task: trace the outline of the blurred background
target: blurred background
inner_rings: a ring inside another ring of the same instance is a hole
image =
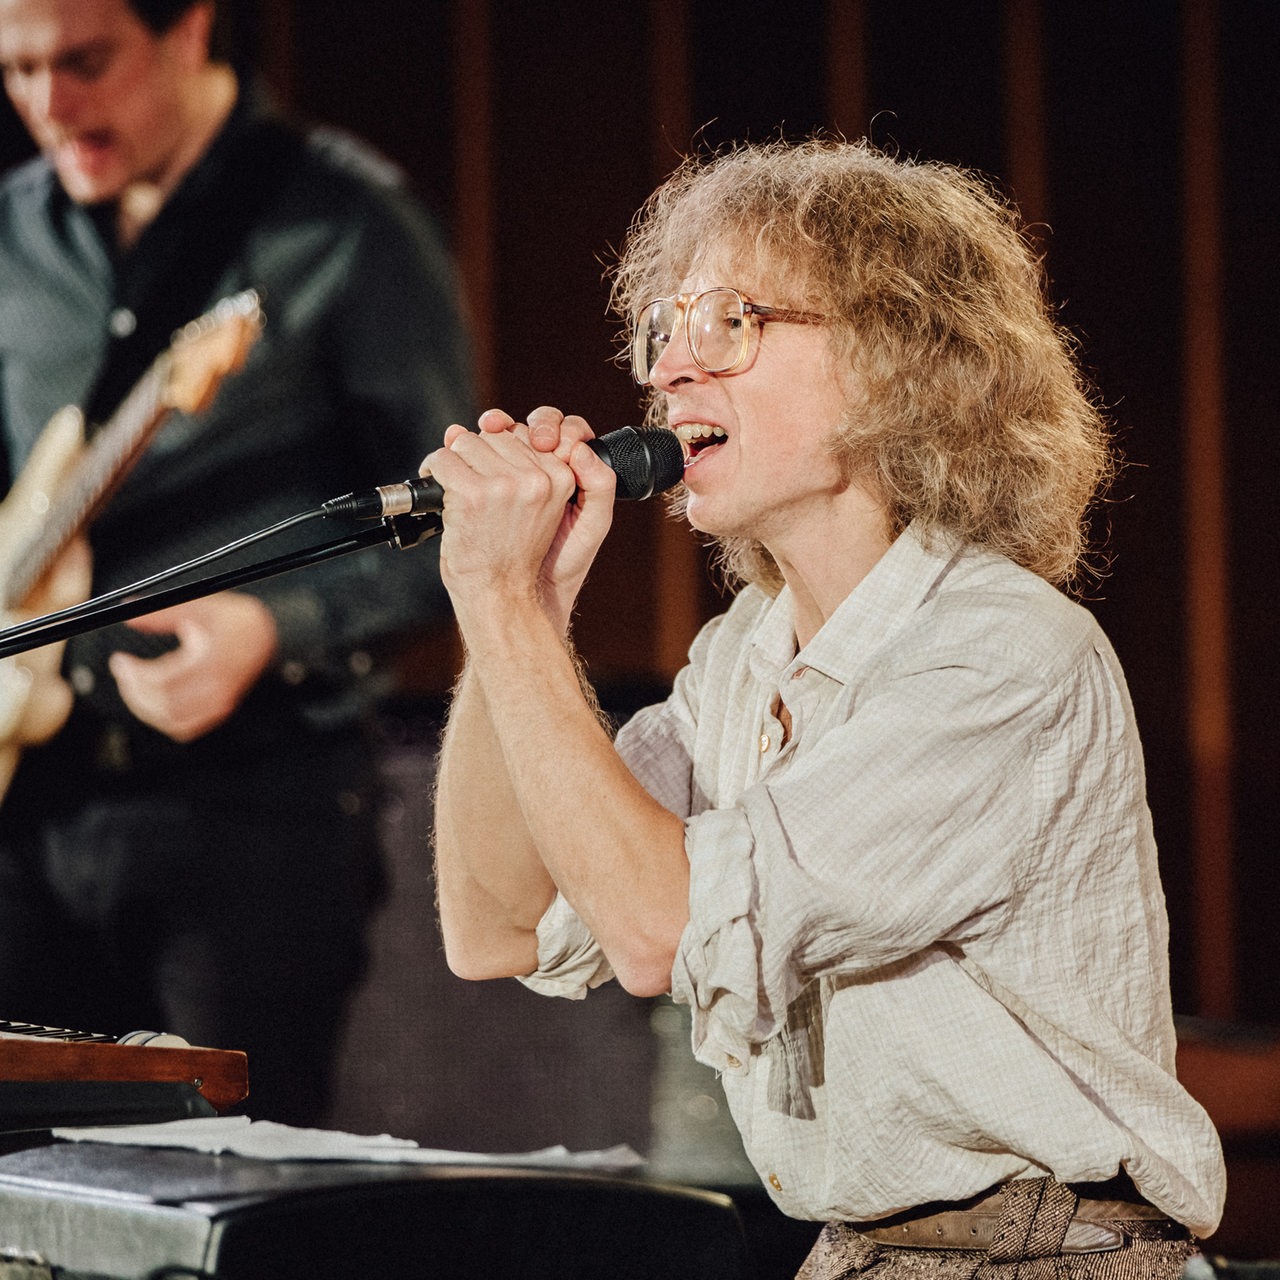
[[[1146,748],[1150,793],[1172,926],[1172,962],[1184,1077],[1221,1124],[1232,1164],[1227,1219],[1216,1243],[1245,1257],[1280,1256],[1275,1155],[1280,1149],[1280,955],[1275,944],[1280,897],[1280,724],[1275,656],[1280,615],[1270,593],[1280,540],[1268,497],[1280,455],[1273,383],[1280,360],[1271,305],[1280,292],[1276,92],[1267,89],[1280,48],[1280,5],[1271,0],[786,0],[635,0],[626,4],[463,0],[226,0],[240,48],[286,106],[361,134],[398,162],[453,239],[473,332],[480,400],[520,415],[545,402],[585,415],[601,431],[638,420],[640,396],[621,367],[603,272],[640,202],[689,149],[831,129],[910,155],[979,167],[1018,202],[1042,249],[1052,292],[1113,421],[1129,464],[1096,524],[1112,568],[1088,599],[1124,662]],[[725,1185],[748,1181],[711,1074],[688,1063],[680,1012],[607,992],[580,1006],[536,999],[513,984],[470,986],[448,976],[439,957],[428,865],[429,782],[442,698],[456,670],[457,645],[447,628],[404,654],[402,692],[386,721],[387,831],[397,888],[381,924],[374,970],[353,1024],[336,1127],[387,1130],[430,1145],[495,1150],[633,1143],[660,1175]],[[620,716],[664,692],[698,624],[724,604],[700,546],[654,502],[623,509],[582,602],[577,638],[609,710]],[[0,117],[0,166],[27,155],[27,143],[7,107]]]

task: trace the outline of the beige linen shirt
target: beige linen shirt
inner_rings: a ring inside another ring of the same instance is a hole
[[[1204,1236],[1220,1218],[1225,1181],[1220,1142],[1206,1114],[1177,1083],[1168,973],[1168,927],[1145,791],[1142,755],[1123,673],[1090,613],[1009,560],[971,547],[924,541],[910,528],[799,654],[787,590],[774,599],[751,587],[701,632],[667,702],[639,713],[619,734],[617,749],[652,795],[686,819],[691,915],[673,970],[672,996],[691,1006],[694,1054],[719,1071],[748,1155],[783,1212],[804,1219],[866,1221],[931,1201],[961,1199],[1013,1178],[1051,1174],[1063,1181],[1107,1180],[1123,1165],[1148,1200]],[[557,898],[539,928],[539,970],[524,981],[542,992],[578,997],[611,975],[606,960],[568,904]],[[777,717],[780,702],[792,717],[789,737]]]

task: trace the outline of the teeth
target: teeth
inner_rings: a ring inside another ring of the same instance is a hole
[[[675,429],[675,433],[681,441],[687,444],[710,438],[724,438],[726,433],[722,427],[696,423],[685,423]]]

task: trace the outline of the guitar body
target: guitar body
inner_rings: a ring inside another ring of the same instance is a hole
[[[64,646],[63,642],[0,660],[0,796],[6,791],[23,747],[46,742],[62,727],[70,713],[74,694],[59,674]],[[0,507],[0,599],[8,598],[8,585],[16,551],[37,536],[54,495],[76,467],[84,451],[83,419],[77,409],[65,408],[45,428],[27,464]],[[17,608],[6,609],[1,619],[5,626],[76,604],[87,598],[91,587],[91,569],[87,543],[79,538],[67,547]]]

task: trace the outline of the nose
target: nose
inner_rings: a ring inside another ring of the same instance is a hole
[[[54,68],[44,68],[29,75],[21,88],[20,95],[27,114],[32,118],[41,122],[64,126],[74,122],[78,93],[71,76]]]
[[[688,311],[682,307],[679,311],[674,333],[650,371],[650,383],[655,389],[665,392],[683,382],[704,380],[709,377],[693,360],[688,327]]]

